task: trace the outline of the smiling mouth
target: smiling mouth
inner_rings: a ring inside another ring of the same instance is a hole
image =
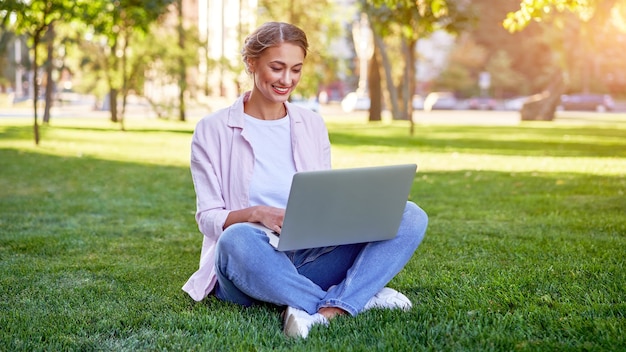
[[[285,94],[289,92],[290,88],[288,87],[284,87],[272,86],[275,91],[280,94]]]

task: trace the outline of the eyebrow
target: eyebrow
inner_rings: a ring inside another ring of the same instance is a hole
[[[285,67],[289,65],[285,64],[287,63],[278,60],[272,61],[271,60],[270,64],[278,64]],[[293,67],[300,66],[304,65],[303,64],[301,61],[300,63],[293,65]]]

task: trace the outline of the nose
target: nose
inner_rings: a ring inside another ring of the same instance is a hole
[[[287,85],[291,84],[292,80],[292,73],[288,70],[284,70],[284,72],[282,76],[281,77],[281,84]]]

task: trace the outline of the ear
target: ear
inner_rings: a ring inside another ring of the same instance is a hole
[[[254,63],[255,65],[255,60],[251,58],[247,58],[247,64],[249,73],[254,73],[255,69]]]

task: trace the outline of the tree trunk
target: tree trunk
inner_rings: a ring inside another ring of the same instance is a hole
[[[184,29],[183,4],[183,0],[177,0],[178,10],[178,44],[180,51],[180,55],[178,59],[179,79],[179,121],[186,121],[186,113],[185,94],[187,90],[187,69],[184,56],[185,48],[185,42],[184,40],[185,36]]]
[[[532,120],[550,121],[554,120],[556,109],[560,102],[560,98],[564,91],[565,87],[562,72],[558,71],[552,78],[549,85],[545,91],[532,97],[522,106],[521,112],[521,119],[525,121]]]
[[[55,39],[54,24],[52,23],[48,26],[47,35],[47,52],[46,75],[45,105],[43,120],[43,124],[49,124],[50,118],[51,117],[50,112],[53,102],[54,85],[55,83],[52,77],[53,70],[54,50],[54,37]]]
[[[109,92],[109,100],[110,120],[115,123],[119,122],[118,121],[117,101],[119,89],[114,86],[114,80],[112,76],[113,73],[111,71],[117,72],[119,68],[119,62],[117,56],[116,56],[118,44],[118,38],[116,35],[114,40],[110,47],[110,52],[109,56],[105,58],[105,70],[107,77]]]
[[[413,96],[416,90],[416,71],[415,69],[417,41],[412,39],[408,41],[407,56],[407,77],[408,81],[406,107],[407,105],[407,119],[409,120],[410,128],[409,133],[412,137],[414,134],[415,124],[413,118]]]
[[[121,113],[118,117],[118,121],[120,122],[120,129],[125,132],[125,126],[124,122],[126,110],[128,93],[129,92],[128,85],[130,78],[128,74],[128,50],[130,39],[130,31],[126,30],[125,33],[123,46],[122,53],[122,108]]]
[[[403,38],[402,42],[401,47],[404,59],[404,74],[401,81],[400,98],[399,104],[401,104],[400,114],[395,117],[401,120],[409,120],[409,96],[410,84],[413,79],[411,75],[413,63],[412,61],[408,61],[412,58],[409,47],[409,44]]]
[[[33,78],[32,82],[33,88],[33,97],[34,119],[33,130],[34,134],[35,144],[39,145],[40,140],[38,120],[37,110],[39,89],[38,88],[38,68],[37,66],[38,52],[37,48],[40,41],[41,33],[42,30],[37,30],[33,36]]]
[[[382,88],[380,72],[380,66],[378,57],[380,49],[374,42],[374,54],[370,62],[368,77],[368,88],[370,99],[369,121],[382,121]]]
[[[387,90],[389,94],[389,100],[391,107],[392,116],[399,116],[398,97],[395,85],[393,80],[391,67],[391,63],[386,51],[385,45],[382,38],[374,32],[373,35],[375,41],[375,45],[379,48],[381,56],[383,66],[385,74],[385,78],[387,86]]]
[[[109,93],[109,104],[111,119],[112,122],[118,122],[117,100],[118,94],[118,89],[114,88],[110,88]]]

